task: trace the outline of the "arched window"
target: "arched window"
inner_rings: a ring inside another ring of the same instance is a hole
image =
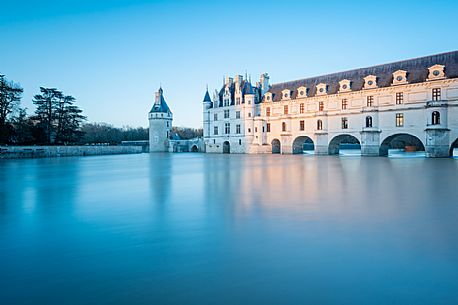
[[[373,127],[373,121],[371,116],[367,116],[366,119],[366,128],[370,128]]]
[[[317,120],[317,130],[322,130],[323,128],[323,124],[321,120]]]
[[[439,125],[440,123],[440,113],[438,111],[434,111],[433,113],[432,111],[432,125]]]
[[[284,122],[282,122],[282,131],[285,132],[286,130],[286,123]]]

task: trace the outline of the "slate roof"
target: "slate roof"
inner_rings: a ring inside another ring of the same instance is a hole
[[[203,102],[212,102],[212,101],[209,94],[208,89],[207,90],[204,97]]]
[[[167,113],[171,112],[163,96],[163,91],[161,87],[158,92],[159,94],[160,95],[155,97],[156,99],[150,112],[151,113]]]
[[[273,84],[268,92],[273,93],[273,101],[277,101],[281,100],[281,90],[288,89],[292,91],[291,96],[293,99],[297,97],[297,88],[304,86],[308,88],[307,97],[315,96],[316,92],[316,85],[320,83],[327,84],[327,94],[337,94],[339,87],[339,81],[346,79],[351,80],[351,91],[355,91],[362,90],[364,83],[364,77],[371,75],[377,76],[377,85],[379,88],[391,86],[393,79],[392,73],[398,70],[403,70],[407,71],[407,80],[409,84],[423,82],[427,79],[429,72],[428,68],[436,64],[445,66],[445,73],[447,78],[458,78],[458,51],[451,51],[453,52],[444,53],[401,61],[385,64],[341,72],[320,76],[291,81],[282,83]]]
[[[241,85],[242,96],[242,100],[241,103],[244,104],[245,102],[244,98],[245,94],[257,94],[259,97],[254,100],[257,105],[260,101],[260,89],[256,87],[253,87],[250,82],[246,80],[242,80]],[[231,98],[230,105],[235,105],[235,82],[233,82],[229,88],[231,94]],[[223,98],[225,91],[225,86],[224,84],[218,94],[219,98],[219,107],[223,107]]]

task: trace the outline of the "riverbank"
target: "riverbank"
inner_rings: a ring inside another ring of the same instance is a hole
[[[110,155],[119,154],[137,154],[142,153],[142,146],[0,146],[0,159],[38,158],[50,158],[59,157],[82,156]]]

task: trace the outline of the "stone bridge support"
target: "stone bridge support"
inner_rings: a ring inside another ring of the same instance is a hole
[[[381,131],[379,129],[375,128],[362,128],[364,129],[360,132],[361,136],[361,155],[364,156],[379,156],[380,140],[380,135]]]
[[[318,155],[327,155],[328,153],[328,133],[326,132],[316,132],[315,134],[316,138],[315,149],[315,154]]]

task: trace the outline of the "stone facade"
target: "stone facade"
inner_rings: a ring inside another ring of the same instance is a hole
[[[240,76],[235,78],[235,82],[228,78],[223,87],[211,100],[207,92],[203,105],[204,125],[204,139],[207,152],[220,153],[302,153],[306,144],[314,148],[314,154],[337,154],[342,143],[360,144],[362,155],[369,156],[387,155],[389,149],[396,148],[408,150],[425,150],[427,157],[445,157],[450,156],[452,149],[458,145],[458,51],[431,56],[278,84],[268,86],[268,74],[263,74],[259,83],[254,86],[243,80]],[[249,93],[243,93],[246,87],[250,88]]]

